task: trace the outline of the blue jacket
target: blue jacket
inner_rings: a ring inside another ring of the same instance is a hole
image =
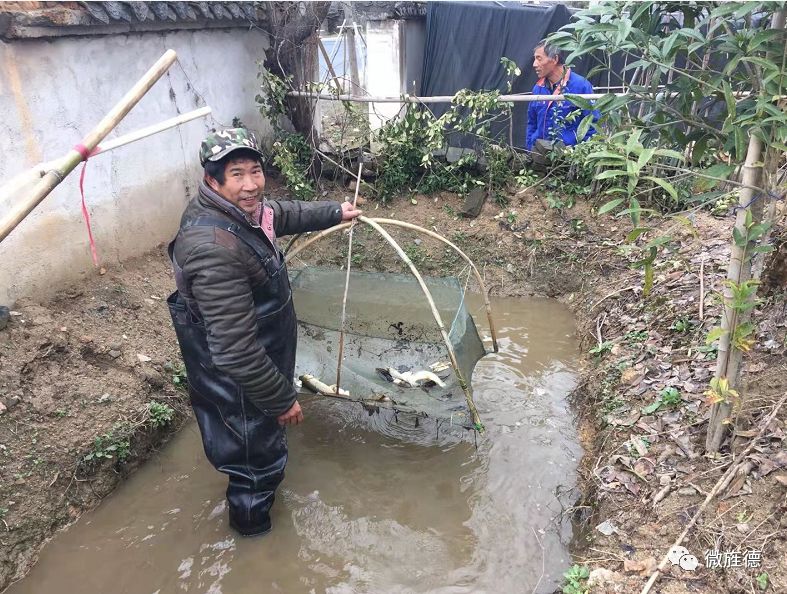
[[[580,109],[567,101],[534,101],[529,104],[528,113],[526,148],[531,151],[537,139],[551,140],[561,140],[566,146],[578,144],[579,140],[576,136],[577,129],[580,123],[590,112]],[[589,81],[568,69],[564,78],[558,83],[553,92],[547,85],[546,79],[540,79],[533,88],[533,95],[574,94],[586,94],[593,93],[593,87]],[[567,115],[574,111],[580,111],[579,115],[569,122],[564,121]],[[596,132],[592,126],[582,140],[586,140]],[[594,121],[598,120],[598,113],[594,111]]]

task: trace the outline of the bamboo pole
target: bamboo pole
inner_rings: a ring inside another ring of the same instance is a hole
[[[288,250],[285,255],[285,262],[289,262],[293,258],[301,251],[310,245],[333,233],[349,228],[352,224],[349,222],[345,222],[323,230],[316,234],[310,236],[302,243],[289,249]]]
[[[310,91],[291,91],[286,94],[295,97],[306,97],[323,100],[334,101],[345,101],[361,103],[451,103],[454,99],[455,95],[433,96],[418,96],[406,94],[397,97],[387,96],[364,96],[349,94],[339,94],[341,95],[319,93]],[[567,99],[566,95],[544,95],[522,94],[511,94],[498,96],[498,102],[513,102],[560,101]],[[571,96],[589,99],[600,99],[612,95],[619,97],[625,97],[632,96],[638,99],[638,95],[627,92],[616,93],[571,94]],[[681,95],[676,92],[662,93],[657,92],[651,95],[658,98],[676,97]],[[735,92],[734,97],[748,97],[753,94],[749,92]],[[785,96],[773,97],[774,100],[786,98]]]
[[[174,50],[168,50],[159,59],[110,111],[88,135],[84,137],[81,144],[89,154],[139,101],[155,83],[168,69],[178,56]],[[63,158],[58,168],[52,169],[37,183],[31,195],[13,207],[9,213],[0,222],[0,242],[5,239],[28,214],[83,160],[82,153],[74,148]]]
[[[181,124],[209,115],[212,111],[210,107],[204,107],[118,137],[102,145],[97,146],[91,154],[91,157],[102,154],[169,129]],[[59,163],[64,159],[39,163],[28,170],[16,176],[0,187],[0,203],[15,196],[19,192],[24,192],[24,187],[34,184],[49,171],[54,168],[59,168]]]
[[[107,152],[167,130],[187,122],[210,115],[212,111],[211,107],[207,106],[186,113],[140,129],[118,137],[96,147],[90,157]]]
[[[384,96],[363,96],[348,94],[333,95],[308,91],[290,91],[287,95],[297,97],[306,97],[324,100],[345,101],[364,103],[452,103],[454,95],[422,97],[406,94],[398,97]],[[498,98],[500,102],[519,102],[554,101],[566,99],[565,95],[502,95]],[[594,93],[592,94],[578,94],[574,96],[590,99],[598,99],[608,96],[609,94]],[[619,96],[627,96],[629,93],[610,93]]]
[[[763,212],[762,201],[756,202],[756,191],[751,186],[759,186],[763,177],[763,141],[754,134],[750,134],[746,158],[742,173],[742,183],[748,187],[741,188],[735,227],[740,237],[747,238],[748,232],[745,224],[748,214],[755,225],[760,223]],[[716,371],[714,377],[718,379],[726,378],[730,389],[734,390],[738,387],[742,355],[742,351],[734,345],[734,335],[736,330],[750,318],[750,311],[738,311],[729,305],[732,299],[732,290],[730,286],[724,286],[724,313],[721,326],[724,332],[719,341]],[[733,403],[727,400],[712,405],[706,440],[706,451],[712,454],[718,451],[726,435],[729,426]],[[752,278],[752,258],[754,245],[751,241],[738,246],[733,239],[727,279],[738,286]],[[785,10],[780,10],[773,13],[770,29],[783,29],[785,25]],[[755,293],[750,299],[757,298]]]
[[[350,275],[352,262],[353,232],[356,225],[354,218],[350,223],[350,230],[349,234],[345,284],[342,305],[342,312],[339,339],[336,387],[336,394],[340,392],[341,369],[343,361],[344,343],[346,316],[346,307],[349,290]],[[356,183],[355,192],[353,202],[353,208],[355,211],[359,192],[360,184]],[[363,165],[363,161],[359,159],[358,170],[358,179],[361,179]]]
[[[453,249],[467,262],[475,276],[484,299],[486,313],[493,345],[493,352],[499,352],[496,329],[493,318],[491,306],[482,276],[473,262],[460,248],[439,234],[413,224],[396,220],[380,218],[372,218],[371,220],[380,224],[397,226],[417,231],[439,240]],[[348,228],[351,223],[345,223],[326,229],[317,234],[310,237],[305,241],[287,252],[285,259],[287,262],[308,246],[335,232]]]

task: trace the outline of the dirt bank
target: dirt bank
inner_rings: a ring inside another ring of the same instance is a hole
[[[58,528],[69,523],[111,491],[135,467],[150,456],[187,417],[186,394],[172,383],[178,366],[177,347],[163,300],[173,284],[164,252],[158,250],[60,291],[54,298],[42,304],[27,300],[14,304],[8,326],[0,332],[0,552],[0,588],[23,575],[34,561],[41,545]]]
[[[640,574],[664,554],[731,460],[728,455],[714,461],[701,456],[707,408],[702,395],[713,369],[714,350],[705,347],[704,335],[718,320],[721,308],[714,294],[720,287],[728,254],[729,220],[694,214],[692,227],[674,224],[674,248],[657,270],[654,291],[643,299],[641,271],[632,270],[621,247],[628,223],[606,217],[595,218],[584,201],[565,211],[549,208],[537,190],[513,196],[507,208],[488,202],[477,220],[457,217],[463,201],[453,193],[398,199],[389,208],[370,202],[363,205],[366,215],[400,219],[427,227],[454,241],[475,260],[493,294],[512,296],[543,295],[560,298],[576,312],[579,337],[587,354],[584,377],[575,398],[586,455],[582,466],[583,490],[573,514],[584,529],[575,556],[606,582],[592,591],[638,592],[647,578]],[[164,251],[160,249],[58,293],[51,301],[16,303],[8,328],[0,331],[0,461],[0,587],[25,573],[45,539],[106,495],[136,465],[147,458],[189,414],[183,391],[178,386],[177,347],[163,300],[174,285]],[[783,410],[754,451],[749,472],[731,485],[721,500],[712,503],[684,544],[702,563],[693,573],[672,566],[654,592],[757,592],[767,576],[769,591],[787,590],[784,512],[784,426],[787,410]],[[741,411],[734,450],[745,448],[784,386],[785,301],[783,288],[771,292],[757,310],[758,339],[747,361],[747,406]],[[438,241],[393,229],[408,255],[425,273],[465,275],[464,262]],[[360,270],[404,270],[394,254],[368,228],[357,228],[352,264]],[[762,566],[710,570],[703,567],[705,550],[744,551],[760,548]],[[342,266],[346,257],[346,235],[338,232],[295,261]],[[705,293],[703,319],[699,318],[700,268],[703,272]],[[337,189],[327,196],[341,198],[351,192]],[[167,407],[173,410],[171,421],[161,421]]]

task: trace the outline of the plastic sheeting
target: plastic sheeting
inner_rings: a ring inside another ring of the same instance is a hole
[[[570,12],[563,4],[552,4],[544,6],[519,4],[512,2],[428,2],[427,7],[427,33],[421,94],[425,96],[452,95],[464,88],[476,90],[497,90],[507,93],[505,68],[500,63],[501,57],[506,57],[516,62],[523,74],[513,82],[512,93],[530,92],[537,79],[532,67],[534,46],[546,36],[570,21]],[[513,127],[514,146],[524,146],[527,120],[527,103],[517,103],[514,108]],[[450,141],[451,146],[472,147],[473,138],[457,136]],[[492,129],[492,134],[499,134],[508,142],[508,121]],[[445,112],[449,105],[435,104],[432,111],[438,116]]]
[[[451,420],[455,425],[472,426],[465,397],[452,368],[436,372],[446,387],[402,387],[388,381],[378,373],[377,368],[393,368],[400,372],[426,370],[433,364],[449,362],[447,349],[421,288],[412,276],[384,273],[351,272],[347,307],[341,387],[350,392],[350,399],[371,407],[375,406]],[[290,272],[295,306],[298,318],[298,347],[295,375],[311,374],[327,385],[336,383],[341,312],[346,273],[340,270],[310,267]],[[455,278],[424,277],[453,345],[462,375],[469,384],[476,363],[486,352],[473,320],[464,303],[462,288]]]

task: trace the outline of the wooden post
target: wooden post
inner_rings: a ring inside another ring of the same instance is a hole
[[[87,136],[80,142],[88,152],[93,150],[139,101],[168,69],[178,56],[174,50],[168,50],[124,96]],[[31,196],[15,205],[0,223],[0,241],[4,240],[13,230],[83,159],[82,154],[75,149],[71,149],[63,159],[59,168],[49,171],[36,185]]]
[[[338,352],[337,376],[336,381],[336,394],[340,393],[341,379],[341,368],[343,363],[344,343],[346,319],[346,308],[348,295],[352,261],[353,236],[353,232],[357,222],[353,219],[351,222],[348,241],[348,251],[346,269],[346,276],[343,297]],[[355,192],[353,202],[353,208],[356,209],[360,187],[360,183],[356,183]],[[360,180],[362,176],[363,164],[363,160],[359,157],[358,172],[357,178]]]

